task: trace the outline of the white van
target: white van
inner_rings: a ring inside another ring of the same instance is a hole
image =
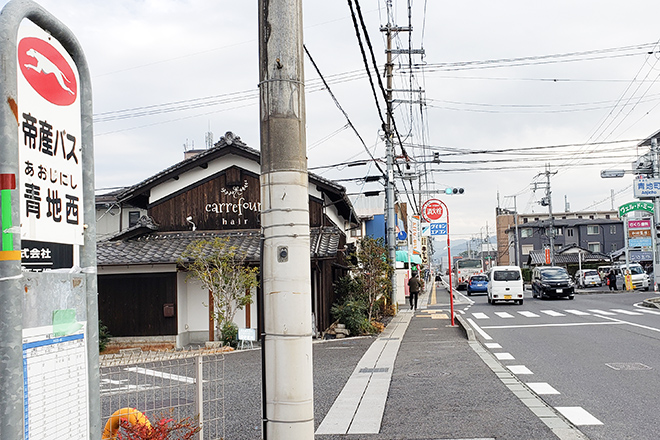
[[[498,301],[513,301],[521,305],[523,304],[524,294],[524,288],[521,270],[518,266],[493,266],[489,272],[489,278],[487,290],[488,299],[488,303],[494,304]]]
[[[629,263],[628,270],[630,271],[633,287],[635,289],[643,289],[647,292],[650,288],[650,278],[639,263]],[[615,263],[612,267],[612,269],[616,275],[617,288],[621,290],[625,290],[625,279],[626,263]]]

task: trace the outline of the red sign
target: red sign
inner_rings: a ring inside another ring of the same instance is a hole
[[[646,219],[642,220],[630,220],[628,221],[628,225],[629,229],[645,228],[649,228],[651,227],[651,223],[649,219]]]
[[[549,265],[550,263],[551,265],[551,259],[550,250],[551,249],[547,248],[545,250],[545,263]]]
[[[439,200],[435,199],[431,199],[426,201],[422,207],[422,215],[426,221],[431,222],[439,220],[443,215],[443,211],[442,204]]]
[[[61,54],[54,47],[44,40],[32,37],[21,39],[18,46],[18,61],[22,74],[35,91],[50,103],[61,106],[68,106],[76,101],[77,93],[77,85],[76,78],[71,67]]]

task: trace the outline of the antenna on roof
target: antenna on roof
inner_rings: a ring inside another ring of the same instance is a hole
[[[209,149],[213,147],[213,134],[211,131],[210,124],[210,120],[209,122],[209,128],[207,132],[206,133],[205,138],[206,148]]]

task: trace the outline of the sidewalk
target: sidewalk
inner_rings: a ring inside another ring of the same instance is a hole
[[[370,347],[358,363],[339,396],[317,429],[316,438],[323,440],[336,439],[434,439],[518,439],[523,440],[566,439],[587,439],[583,434],[555,412],[518,380],[477,341],[468,339],[469,331],[464,330],[458,317],[453,328],[450,324],[448,291],[438,283],[437,289],[430,283],[430,289],[421,295],[417,312],[402,306],[400,312]]]

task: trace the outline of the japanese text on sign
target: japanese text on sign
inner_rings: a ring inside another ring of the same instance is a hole
[[[51,38],[41,29],[29,26],[21,26],[19,30],[19,41],[17,55],[20,69],[18,73],[19,111],[19,161],[20,167],[19,182],[21,229],[21,239],[68,244],[83,245],[83,204],[81,127],[77,69],[71,57],[56,40]]]

